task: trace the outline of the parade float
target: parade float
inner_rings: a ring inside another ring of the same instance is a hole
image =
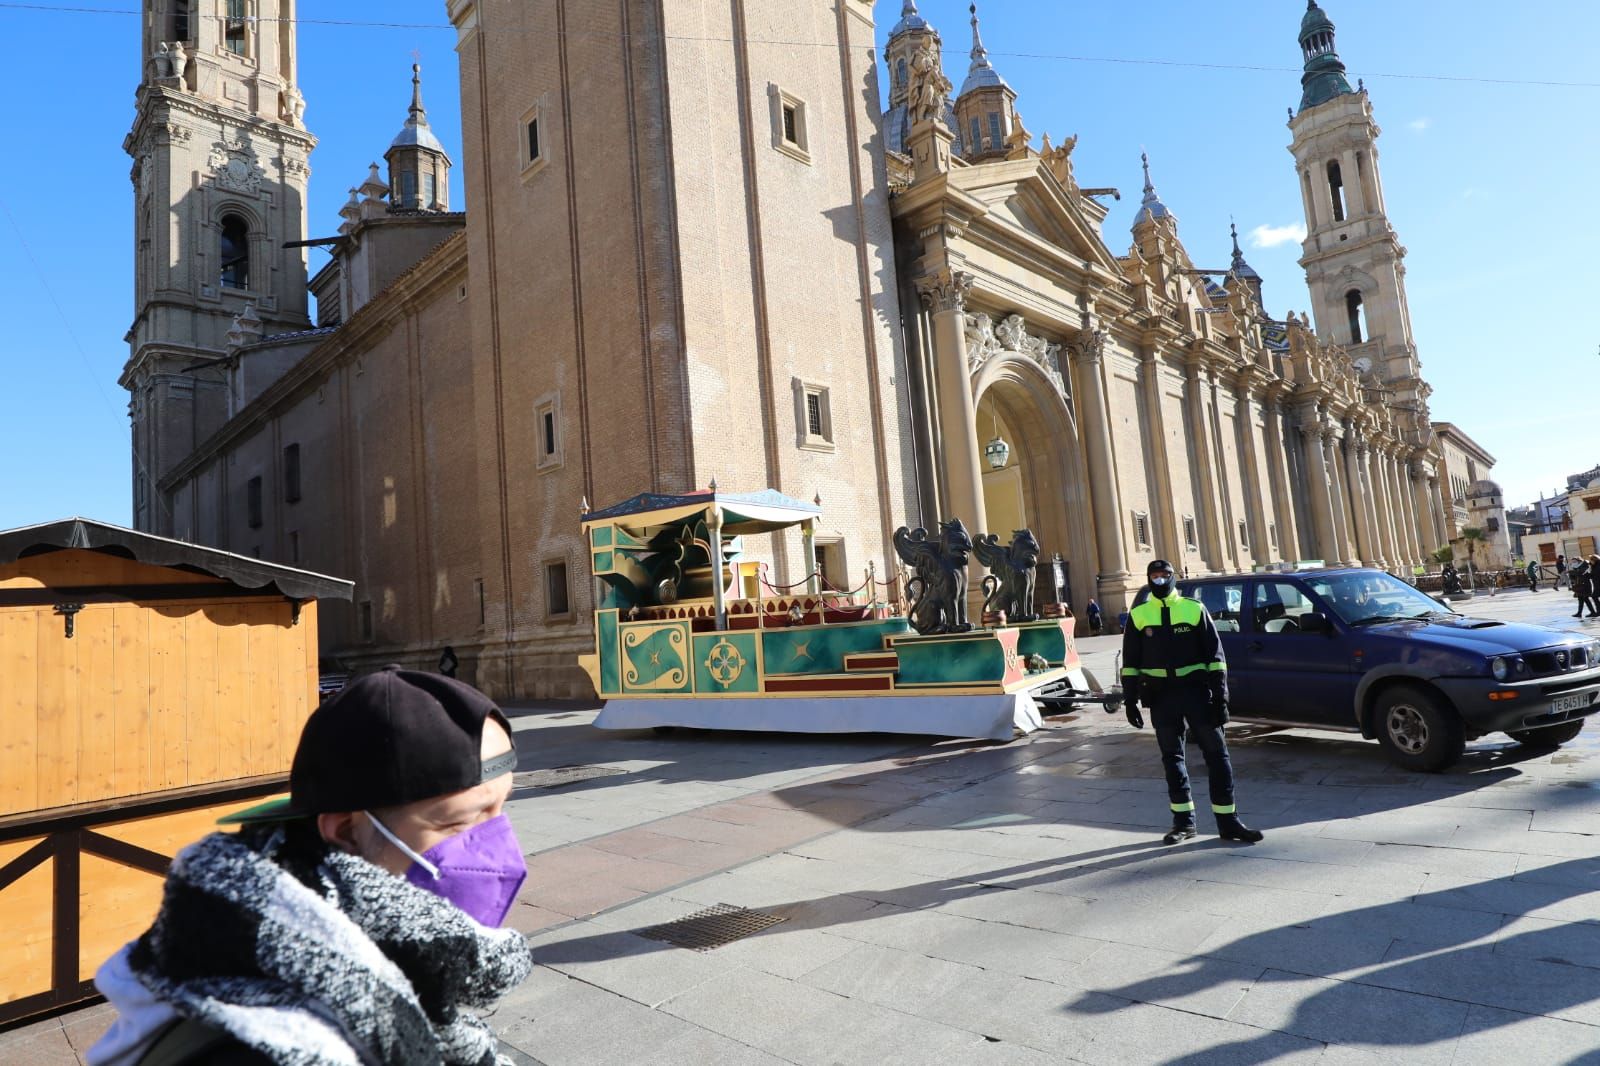
[[[641,494],[614,506],[584,512],[582,523],[598,588],[593,653],[579,658],[605,705],[595,724],[602,728],[685,727],[818,733],[883,732],[1005,739],[1041,726],[1041,706],[1058,711],[1075,702],[1106,702],[1080,664],[1072,633],[1073,619],[1059,603],[1034,609],[1037,540],[1025,529],[1003,544],[995,535],[971,537],[958,519],[942,524],[936,535],[902,527],[893,538],[904,569],[881,580],[870,568],[861,587],[850,591],[827,588],[817,567],[814,536],[821,509],[772,492],[722,493],[713,488],[676,495]],[[745,538],[799,530],[805,576],[793,585],[774,585],[764,564],[748,559]],[[973,555],[989,571],[975,586],[985,597],[978,625],[968,619],[969,561]]]

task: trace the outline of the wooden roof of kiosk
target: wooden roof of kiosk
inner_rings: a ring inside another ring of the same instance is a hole
[[[352,597],[348,581],[80,518],[0,531],[0,925],[8,934],[0,959],[0,1023],[88,998],[92,973],[116,947],[142,932],[154,916],[167,863],[177,850],[208,832],[220,814],[283,789],[299,732],[317,701],[317,601]]]

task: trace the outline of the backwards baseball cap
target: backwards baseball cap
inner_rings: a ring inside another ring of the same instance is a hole
[[[1162,559],[1155,559],[1147,566],[1147,577],[1161,571],[1172,572],[1173,568],[1170,563]]]
[[[484,721],[491,717],[511,734],[509,723],[495,703],[471,686],[439,674],[408,670],[393,665],[352,681],[313,712],[303,728],[291,768],[289,797],[264,803],[218,820],[223,823],[250,823],[395,806],[462,791],[515,769],[516,750],[485,760],[480,757]]]

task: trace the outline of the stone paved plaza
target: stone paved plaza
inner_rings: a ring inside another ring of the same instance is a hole
[[[1527,752],[1499,737],[1477,742],[1453,772],[1418,776],[1389,767],[1374,744],[1344,734],[1231,728],[1242,815],[1269,835],[1253,848],[1207,837],[1173,849],[1158,843],[1168,815],[1153,738],[1097,711],[1050,720],[1047,730],[1006,745],[896,737],[814,738],[740,734],[605,734],[591,729],[592,710],[528,708],[515,717],[523,772],[579,764],[623,771],[555,789],[519,787],[511,813],[530,852],[530,876],[512,921],[531,934],[539,967],[492,1019],[508,1043],[542,1064],[1006,1063],[1600,1063],[1600,725],[1557,754]],[[700,953],[636,934],[719,903],[761,909],[786,920],[731,944]],[[0,1035],[0,1062],[73,1062],[109,1019],[103,1006]],[[1512,592],[1466,606],[1474,613],[1575,626],[1566,594]],[[1084,642],[1090,664],[1107,677],[1115,639]]]

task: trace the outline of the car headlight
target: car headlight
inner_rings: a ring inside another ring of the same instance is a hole
[[[1511,661],[1503,656],[1497,656],[1490,660],[1489,665],[1492,676],[1498,681],[1505,681],[1510,674],[1512,669]]]

